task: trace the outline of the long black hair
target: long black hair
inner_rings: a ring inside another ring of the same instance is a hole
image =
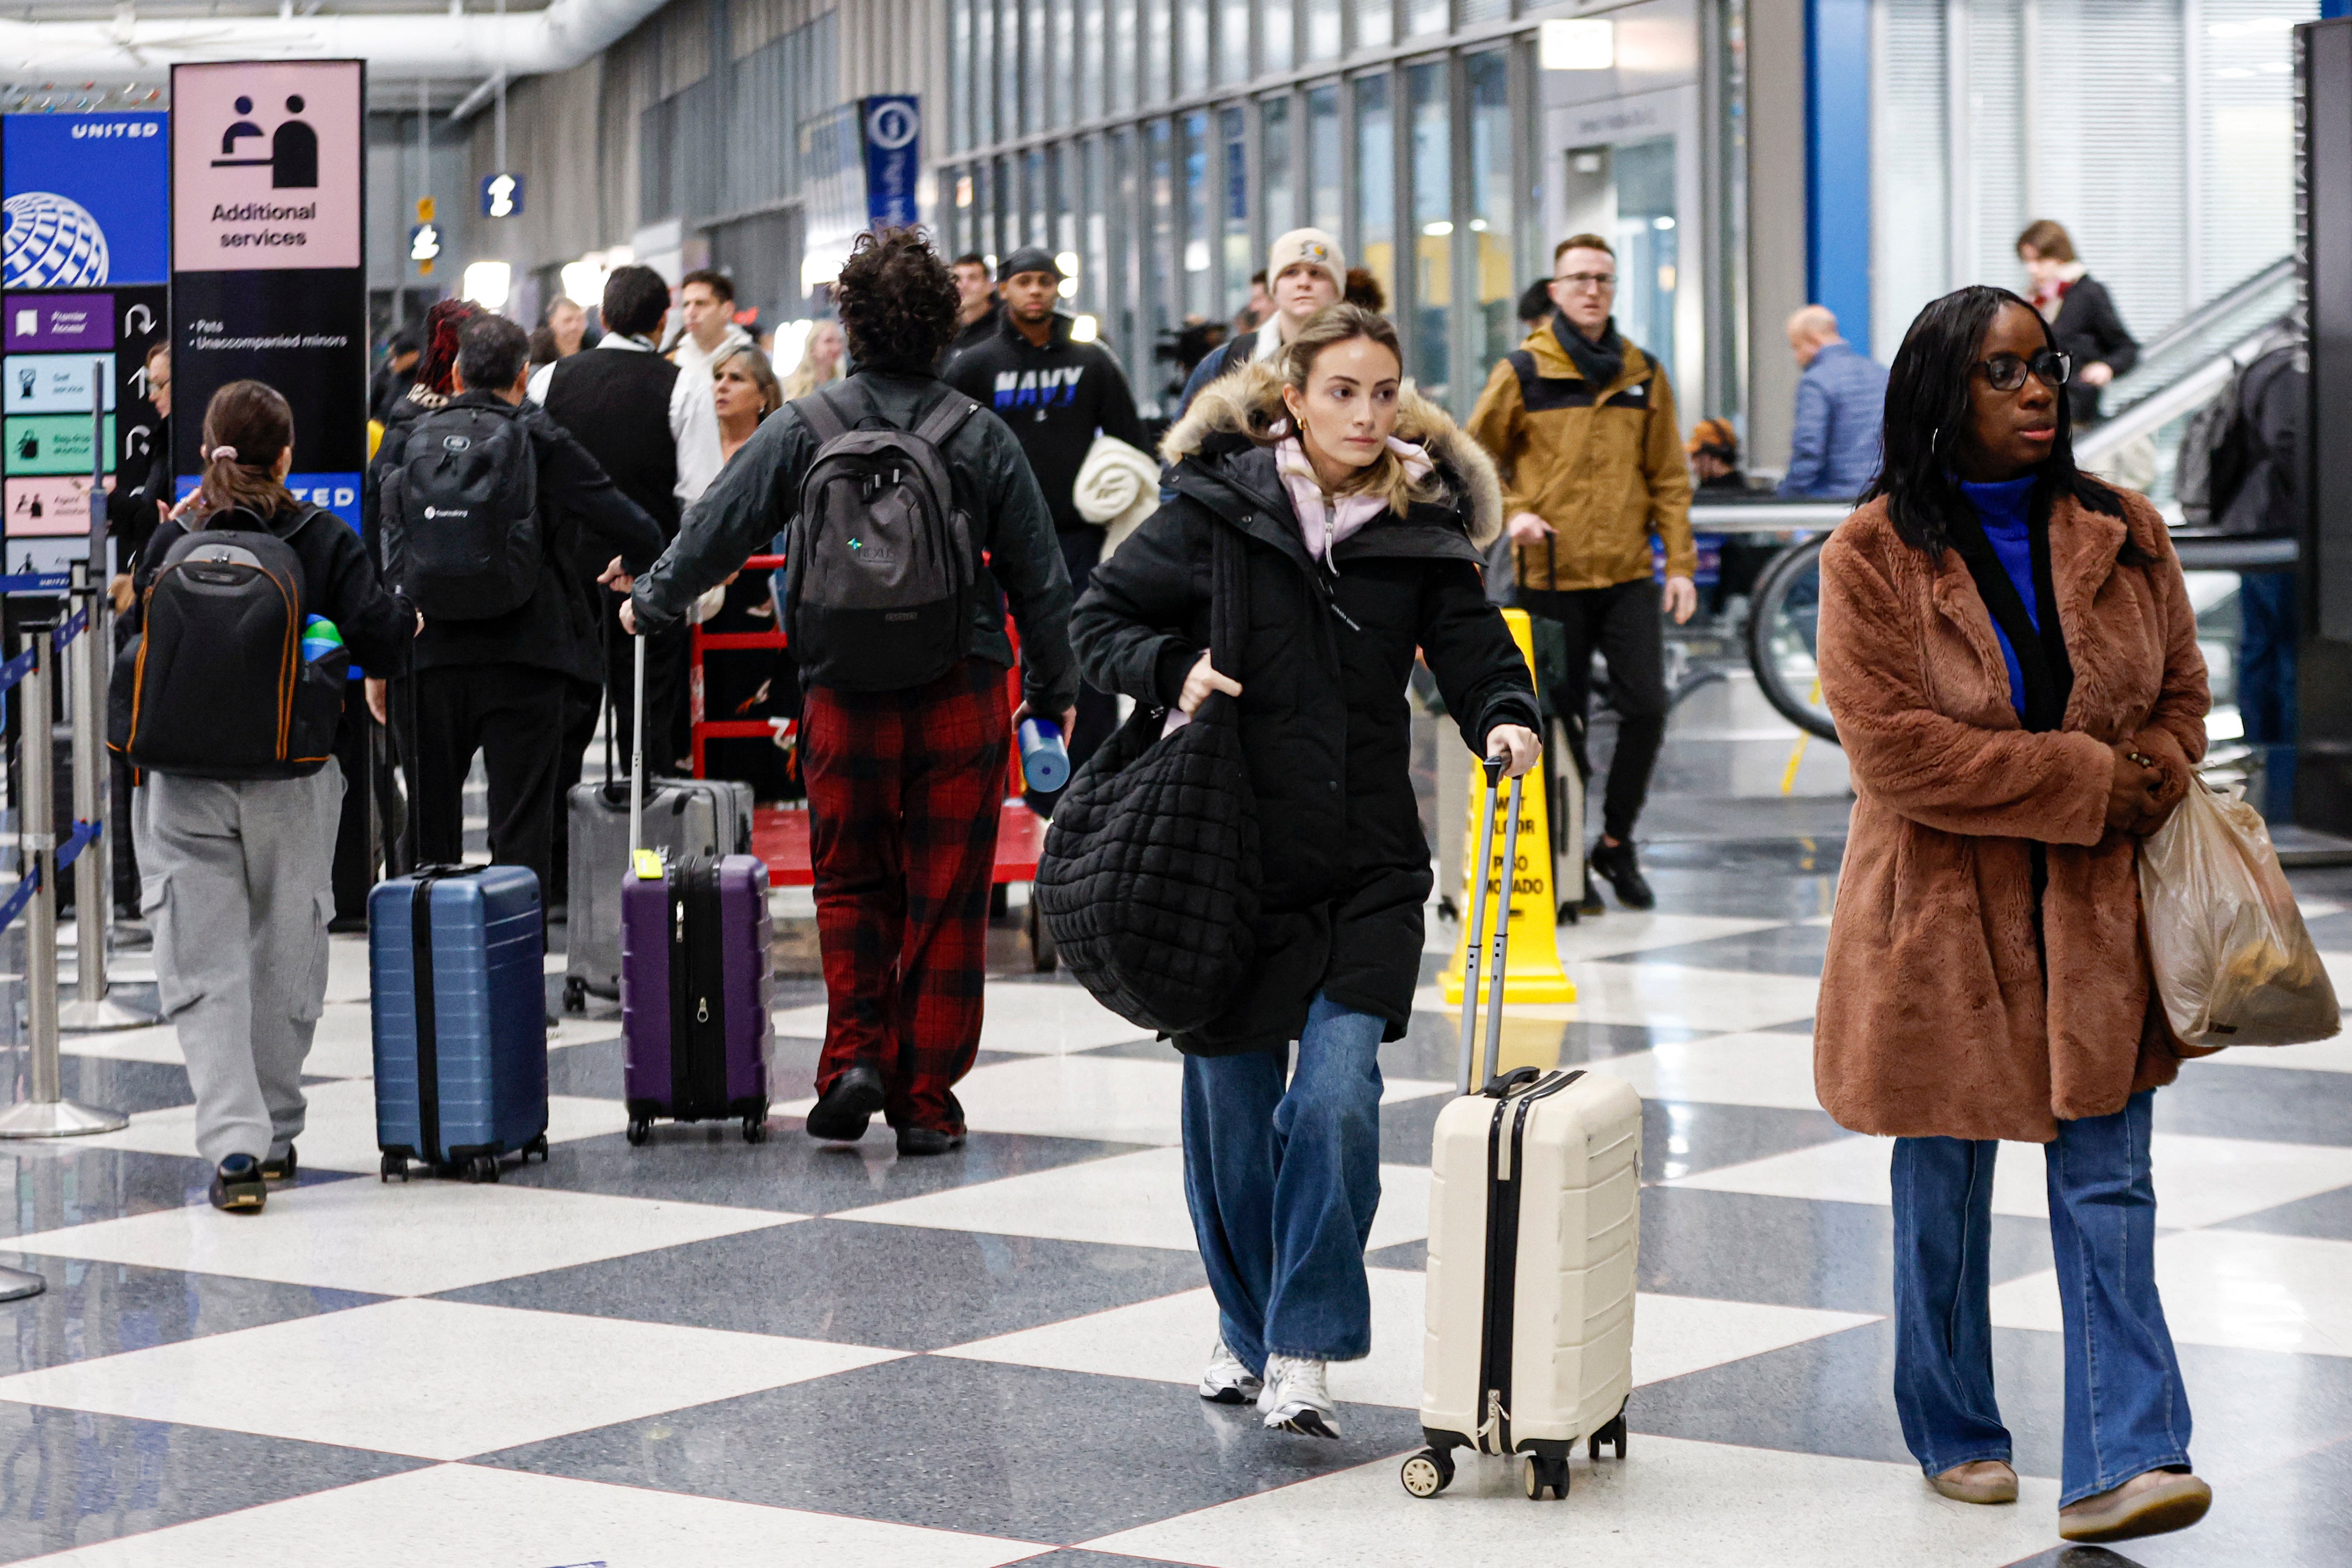
[[[1884,410],[1882,466],[1863,500],[1885,496],[1891,523],[1903,541],[1932,557],[1940,557],[1949,542],[1951,519],[1968,514],[1968,503],[1949,466],[1970,416],[1969,383],[1985,338],[1999,311],[2011,303],[2031,312],[2053,351],[2048,324],[2026,300],[2008,289],[1972,284],[1930,301],[1909,327],[1891,368]],[[2068,495],[2088,510],[2120,517],[2124,507],[2115,489],[2076,468],[2072,451],[2068,400],[2062,388],[2055,399],[2055,437],[2050,455],[2038,466],[2035,506],[2043,516],[2056,496]]]

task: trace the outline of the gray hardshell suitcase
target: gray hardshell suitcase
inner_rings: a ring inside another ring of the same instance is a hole
[[[605,782],[575,785],[569,795],[569,879],[565,1007],[583,1012],[588,994],[616,1000],[621,993],[621,891],[629,861],[630,781],[614,776],[610,717],[608,713]],[[644,806],[645,845],[677,861],[689,855],[719,857],[751,853],[753,795],[750,784],[723,779],[650,778]]]

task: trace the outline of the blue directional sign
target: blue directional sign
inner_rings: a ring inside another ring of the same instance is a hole
[[[503,218],[520,216],[524,209],[524,176],[519,173],[502,172],[485,176],[480,183],[481,213],[487,218]]]

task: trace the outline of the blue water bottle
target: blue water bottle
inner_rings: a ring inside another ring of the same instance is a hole
[[[1024,719],[1017,731],[1024,775],[1029,789],[1049,794],[1063,788],[1067,783],[1072,770],[1059,725],[1048,721],[1032,717]]]
[[[300,644],[301,655],[305,662],[314,662],[330,655],[343,645],[339,629],[334,623],[321,616],[310,616],[307,620]]]

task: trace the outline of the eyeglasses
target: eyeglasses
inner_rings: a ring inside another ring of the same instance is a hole
[[[1982,370],[1992,388],[2006,394],[2021,389],[2029,373],[2053,391],[2064,387],[2071,375],[2071,355],[2044,347],[2027,359],[2010,353],[1996,353],[1972,366],[1972,370]]]
[[[1614,289],[1617,279],[1613,273],[1573,273],[1557,277],[1554,281],[1567,286],[1572,290],[1596,289],[1605,291]]]

